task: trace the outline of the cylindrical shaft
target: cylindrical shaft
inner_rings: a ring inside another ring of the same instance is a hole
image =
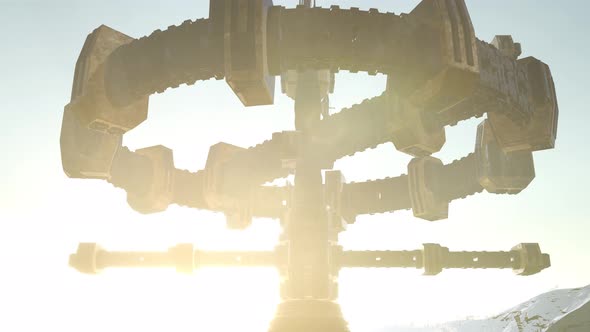
[[[349,183],[344,186],[343,195],[348,203],[345,208],[355,215],[360,214],[367,214],[391,212],[398,210],[410,209],[412,207],[410,199],[408,180],[407,174],[398,177],[359,183]]]
[[[278,262],[277,255],[273,252],[264,251],[256,252],[225,252],[203,251],[195,251],[195,266],[220,267],[233,267],[238,266],[259,267],[276,266]]]
[[[433,258],[425,257],[424,250],[416,250],[412,251],[343,251],[335,254],[339,267],[346,268],[362,267],[367,268],[425,268],[425,262]],[[439,257],[440,268],[445,269],[516,269],[520,264],[520,254],[516,251],[505,252],[503,251],[493,252],[477,251],[467,252],[447,252],[446,248],[440,247],[442,250]]]
[[[273,267],[277,266],[280,260],[284,258],[278,256],[277,252],[265,251],[236,252],[229,251],[225,252],[209,251],[202,251],[198,250],[193,253],[194,268],[203,267],[234,267],[238,266],[259,267]],[[97,269],[122,267],[129,268],[146,268],[177,267],[178,263],[178,255],[172,250],[165,252],[123,252],[99,250],[96,254],[96,265]]]
[[[138,267],[142,268],[163,267],[175,267],[175,262],[170,257],[169,252],[117,252],[101,251],[103,250],[97,252],[96,257],[96,265],[98,269],[117,267],[133,268]]]
[[[285,230],[289,248],[289,255],[287,267],[287,284],[283,286],[286,291],[285,297],[295,299],[313,298],[318,299],[327,299],[331,297],[331,281],[329,229],[327,216],[324,209],[323,194],[323,187],[320,164],[306,151],[300,151],[296,163],[294,195]],[[322,107],[321,95],[317,72],[302,72],[298,74],[297,92],[295,100],[295,121],[296,129],[301,132],[303,139],[307,141],[310,128],[316,124],[320,119]]]
[[[411,268],[413,267],[418,268],[422,266],[423,259],[421,250],[416,250],[412,251],[345,251],[340,254],[338,260],[340,268],[385,268],[390,267]]]
[[[519,256],[517,252],[503,252],[451,252],[445,262],[445,268],[480,269],[506,269],[518,266]]]

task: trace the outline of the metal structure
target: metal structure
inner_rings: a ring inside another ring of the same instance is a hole
[[[343,251],[337,243],[338,234],[359,215],[411,209],[415,217],[433,221],[447,218],[449,202],[483,191],[500,194],[515,194],[525,189],[535,176],[532,152],[555,147],[558,110],[552,77],[547,65],[532,57],[519,59],[521,46],[509,36],[497,36],[491,44],[477,39],[464,0],[423,0],[411,13],[400,15],[355,9],[317,8],[307,1],[292,9],[274,6],[271,0],[210,0],[210,18],[187,22],[136,40],[102,25],[88,36],[76,65],[71,102],[65,107],[61,137],[62,165],[68,177],[103,179],[127,191],[129,206],[142,213],[162,212],[171,204],[223,212],[230,228],[245,228],[255,216],[279,219],[284,231],[275,252],[210,252],[195,250],[191,244],[178,245],[167,252],[108,252],[91,243],[81,243],[69,263],[81,272],[94,273],[108,267],[173,267],[185,273],[201,266],[276,266],[282,275],[281,303],[269,331],[348,331],[336,300],[338,271],[345,267],[403,267],[424,269],[426,275],[435,275],[447,268],[510,268],[521,275],[532,275],[550,266],[549,255],[542,253],[538,244],[521,244],[505,252],[452,252],[438,244],[425,244],[422,250],[394,252]],[[194,173],[174,168],[172,151],[160,145],[135,151],[122,147],[122,135],[147,119],[148,95],[195,81],[224,78],[245,106],[273,104],[275,76],[281,76],[282,92],[295,100],[295,131],[275,133],[270,140],[248,149],[220,142],[211,147],[205,169]],[[392,141],[397,149],[415,157],[408,166],[408,175],[361,183],[346,183],[340,171],[330,170],[337,159]],[[334,73],[340,70],[389,75],[385,93],[332,115],[328,111],[328,97],[334,88]],[[488,114],[478,128],[474,153],[447,165],[431,156],[445,144],[445,127]],[[294,186],[270,187],[262,184],[294,174]]]

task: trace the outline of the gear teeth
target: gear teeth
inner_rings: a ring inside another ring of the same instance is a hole
[[[334,72],[341,70],[347,70],[351,72],[365,72],[371,74],[391,72],[391,60],[388,54],[389,48],[382,46],[390,43],[392,27],[400,21],[400,17],[390,13],[381,13],[374,8],[366,12],[355,7],[346,10],[334,5],[328,9],[319,7],[311,8],[299,7],[288,9],[281,8],[280,13],[282,24],[282,40],[278,47],[282,49],[280,65],[282,70],[295,69],[304,70],[329,69]],[[306,47],[301,47],[301,43],[308,45],[314,45],[314,54],[310,55]],[[317,22],[322,22],[323,26],[319,27]],[[319,35],[314,31],[323,31]]]
[[[409,189],[407,181],[408,176],[405,173],[397,177],[391,177],[363,182],[351,182],[345,185],[344,189],[344,193],[349,201],[349,213],[357,215],[366,214],[371,215],[394,212],[400,210],[407,210],[411,209],[411,205]],[[473,153],[443,166],[442,173],[436,178],[443,180],[436,182],[434,190],[441,193],[443,198],[449,201],[460,199],[482,192],[483,188],[479,183],[476,175],[475,154]]]
[[[474,29],[464,0],[457,0],[455,4],[458,8],[462,28],[463,36],[462,40],[463,40],[466,58],[467,65],[476,68],[478,67],[476,49],[474,46]]]
[[[169,88],[177,87],[183,84],[193,84],[198,81],[206,80],[216,77],[224,76],[223,59],[218,50],[212,47],[209,25],[209,19],[200,19],[195,21],[188,20],[177,26],[170,26],[166,31],[156,30],[150,35],[136,40],[115,50],[107,62],[107,76],[104,81],[109,82],[107,89],[109,100],[115,105],[123,106],[146,95],[150,95],[154,93],[162,93]]]
[[[474,30],[465,4],[463,0],[445,0],[447,10],[451,24],[451,31],[452,35],[451,39],[453,44],[453,49],[455,61],[459,67],[470,67],[475,70],[477,65],[476,63],[477,55],[474,51],[473,43],[474,37]]]
[[[459,18],[454,1],[452,0],[445,0],[448,15],[450,20],[451,26],[451,39],[454,58],[455,62],[459,64],[463,62],[464,56],[462,49],[461,36],[462,38],[462,29]]]

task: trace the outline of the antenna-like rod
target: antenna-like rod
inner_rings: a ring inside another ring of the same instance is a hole
[[[304,5],[306,7],[311,8],[312,3],[311,0],[299,0],[299,5]],[[314,4],[313,7],[315,7],[315,0],[314,0]]]

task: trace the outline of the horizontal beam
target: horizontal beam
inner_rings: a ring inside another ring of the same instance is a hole
[[[176,268],[177,272],[190,273],[196,268],[203,267],[263,267],[276,266],[285,258],[280,256],[281,251],[251,251],[247,252],[231,251],[212,251],[194,250],[193,244],[180,244],[164,252],[116,251],[108,251],[103,249],[95,243],[80,243],[77,252],[70,256],[69,265],[82,273],[95,274],[107,268]]]
[[[516,245],[509,251],[498,251],[494,252],[480,251],[473,251],[451,252],[448,248],[435,244],[424,244],[423,250],[405,251],[341,251],[335,256],[339,258],[336,264],[343,268],[353,268],[357,267],[370,268],[411,268],[424,269],[424,275],[435,275],[446,269],[513,269],[518,275],[529,275],[538,273],[551,265],[549,255],[542,253],[538,244],[530,243]]]
[[[426,275],[436,275],[444,269],[513,269],[517,274],[524,275],[535,274],[550,266],[550,255],[542,253],[538,244],[527,243],[517,245],[509,251],[488,252],[484,251],[452,252],[437,244],[424,244],[423,250],[403,251],[344,251],[338,246],[333,246],[333,268],[337,270],[344,268],[411,268],[424,269]],[[80,243],[77,253],[70,255],[70,265],[82,273],[94,274],[106,268],[174,268],[178,271],[188,273],[199,267],[280,267],[288,264],[288,253],[281,247],[274,251],[210,251],[194,250],[192,244],[181,244],[171,248],[165,252],[129,252],[107,251],[92,243]]]

